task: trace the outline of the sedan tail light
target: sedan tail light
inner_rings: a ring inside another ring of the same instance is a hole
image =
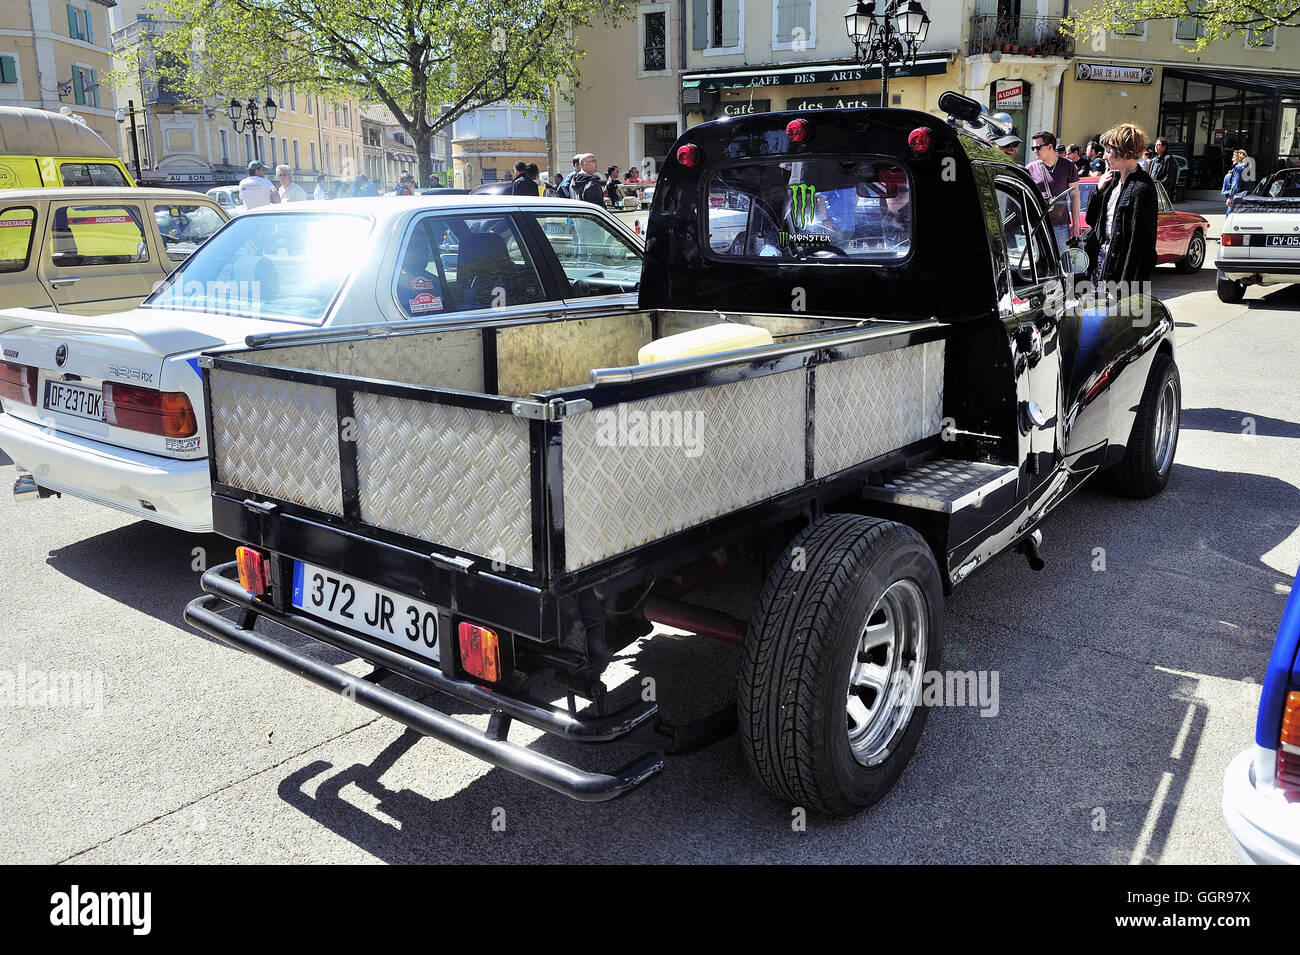
[[[1248,236],[1238,233],[1221,233],[1220,244],[1223,247],[1231,247],[1244,246],[1248,244]]]
[[[0,398],[34,406],[36,402],[36,391],[39,372],[36,367],[0,361]]]
[[[188,396],[182,392],[164,392],[106,381],[103,386],[103,399],[105,418],[108,423],[126,429],[177,438],[189,437],[197,434],[197,419]]]
[[[1292,691],[1287,694],[1278,746],[1275,778],[1277,787],[1295,798],[1300,796],[1300,691]]]

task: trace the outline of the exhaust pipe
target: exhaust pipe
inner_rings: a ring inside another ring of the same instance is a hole
[[[41,489],[36,483],[32,475],[25,473],[19,476],[13,485],[13,495],[16,502],[34,501],[41,497]]]

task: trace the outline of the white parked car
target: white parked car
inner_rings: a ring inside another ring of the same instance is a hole
[[[1220,253],[1215,265],[1218,270],[1217,293],[1221,301],[1232,303],[1241,301],[1248,285],[1300,283],[1300,168],[1286,168],[1262,180],[1251,193],[1234,199],[1232,211],[1225,219],[1220,239]]]
[[[246,208],[242,203],[239,190],[239,186],[237,184],[217,187],[207,190],[206,195],[215,201],[232,217],[245,212]]]
[[[314,201],[256,209],[228,222],[136,309],[91,318],[25,309],[0,310],[0,446],[24,472],[14,489],[21,500],[65,492],[186,531],[209,532],[212,526],[205,415],[198,359],[200,352],[245,341],[246,336],[297,332],[312,335],[340,326],[374,324],[378,335],[400,322],[458,320],[490,312],[495,317],[547,309],[604,311],[636,304],[643,248],[639,237],[612,216],[590,203],[538,197],[421,197],[398,203],[377,199]]]

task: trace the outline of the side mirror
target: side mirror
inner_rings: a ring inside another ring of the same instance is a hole
[[[1065,273],[1071,275],[1083,275],[1088,272],[1090,263],[1087,253],[1078,248],[1067,248],[1061,259]]]

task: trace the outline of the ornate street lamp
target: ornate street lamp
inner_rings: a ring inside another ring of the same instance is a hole
[[[930,19],[920,0],[889,0],[882,13],[876,14],[876,0],[866,0],[850,7],[845,14],[846,32],[854,45],[856,61],[868,66],[879,64],[881,71],[881,107],[888,107],[888,77],[890,64],[896,62],[905,67],[914,64],[919,50],[927,35]]]
[[[241,105],[237,99],[233,98],[225,109],[236,133],[240,134],[251,129],[254,130],[252,140],[254,159],[259,159],[257,128],[271,134],[278,111],[278,107],[268,95],[263,106],[259,108],[254,98],[249,98],[246,104]],[[260,111],[265,116],[259,116]]]

